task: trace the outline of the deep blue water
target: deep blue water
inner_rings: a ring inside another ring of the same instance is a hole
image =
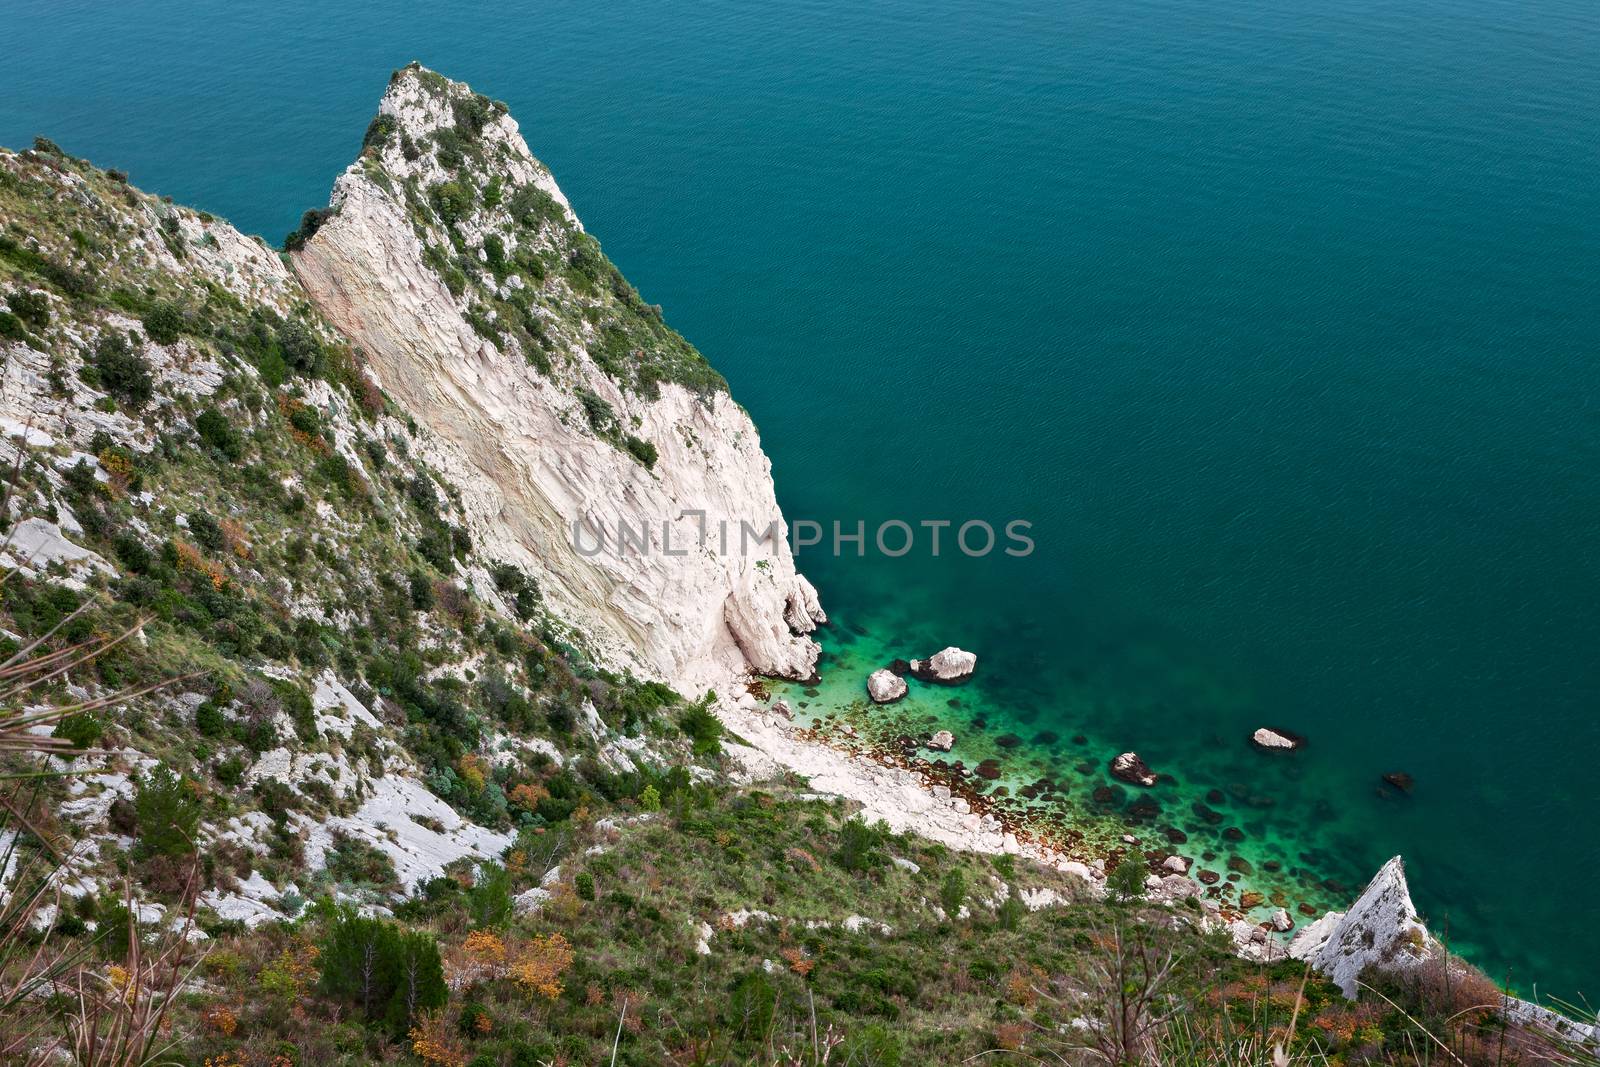
[[[1497,977],[1542,990],[1599,994],[1592,872],[1600,867],[1600,541],[1600,12],[1590,0],[1296,0],[1270,5],[1217,0],[696,3],[126,5],[10,0],[0,24],[0,143],[22,146],[36,133],[277,242],[353,156],[391,68],[415,58],[506,102],[612,259],[726,375],[761,427],[791,519],[1030,519],[1038,548],[1030,558],[802,558],[836,616],[907,655],[958,642],[984,658],[973,702],[1000,719],[1090,735],[1096,758],[1132,746],[1194,788],[1241,783],[1273,794],[1244,824],[1258,842],[1355,884],[1395,850],[1406,853],[1419,906]],[[1301,730],[1313,743],[1292,765],[1264,764],[1240,739],[1262,721]],[[1378,798],[1377,774],[1399,768],[1418,779],[1410,800]]]

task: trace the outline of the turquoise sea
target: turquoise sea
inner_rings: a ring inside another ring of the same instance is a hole
[[[827,675],[812,712],[852,702],[869,668],[955,643],[980,654],[980,679],[958,692],[919,689],[904,710],[950,723],[968,760],[999,755],[1019,780],[1050,774],[1070,802],[1089,806],[1109,755],[1131,747],[1178,780],[1153,790],[1155,827],[1189,828],[1190,848],[1243,857],[1291,902],[1340,903],[1391,853],[1405,853],[1419,907],[1474,960],[1528,992],[1599,995],[1595,880],[1600,848],[1600,10],[1589,0],[992,0],[728,2],[256,4],[10,0],[0,21],[0,143],[23,146],[35,133],[277,242],[352,158],[390,70],[415,57],[510,104],[528,139],[623,270],[725,374],[762,429],[787,514],[822,522],[1028,519],[1038,548],[1028,557],[802,555],[833,616]],[[1253,753],[1244,738],[1261,723],[1300,731],[1310,747],[1288,760]],[[1412,796],[1379,795],[1381,772],[1413,774]]]

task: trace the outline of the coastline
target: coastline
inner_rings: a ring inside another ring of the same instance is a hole
[[[838,797],[859,805],[861,818],[870,823],[881,822],[897,833],[912,833],[951,848],[992,855],[1018,855],[1080,879],[1089,895],[1104,896],[1107,869],[1131,853],[1144,852],[1137,862],[1146,862],[1155,842],[1124,832],[1113,845],[1083,836],[1072,842],[1060,841],[1006,812],[995,801],[972,788],[961,773],[936,767],[935,762],[869,741],[847,724],[821,729],[803,725],[774,709],[781,701],[766,697],[764,680],[746,679],[736,696],[718,701],[718,716],[731,735],[730,750],[748,784],[768,780],[787,772],[804,777],[816,794]],[[1195,899],[1202,925],[1226,928],[1241,956],[1262,960],[1284,959],[1294,928],[1274,929],[1270,922],[1258,922],[1225,900],[1204,896],[1205,888],[1187,874],[1149,873],[1146,879],[1147,900],[1176,904]],[[1050,906],[1061,899],[1052,894],[1023,898],[1030,909]]]

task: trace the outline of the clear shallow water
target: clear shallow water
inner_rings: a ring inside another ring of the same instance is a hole
[[[967,736],[980,712],[993,732],[1084,734],[1094,763],[1130,746],[1183,783],[1156,796],[1179,813],[1197,792],[1247,783],[1275,805],[1233,814],[1255,854],[1311,852],[1326,876],[1357,884],[1392,852],[1406,853],[1419,906],[1494,974],[1545,991],[1597,993],[1595,904],[1600,690],[1600,291],[1600,15],[1585,0],[1241,3],[1229,0],[728,4],[315,5],[286,2],[198,15],[189,4],[13,1],[0,28],[0,143],[22,145],[35,133],[277,241],[350,160],[391,68],[415,57],[511,104],[529,140],[625,273],[724,371],[760,426],[791,518],[1030,518],[1039,549],[1028,559],[802,557],[842,626],[828,645],[854,665],[958,643],[983,657],[962,709],[925,701]],[[1313,744],[1293,762],[1263,760],[1242,739],[1263,721],[1300,730]],[[1056,759],[1081,792],[1071,742],[1013,750],[1011,761]],[[1376,797],[1377,774],[1398,768],[1419,782],[1405,803]],[[842,667],[828,694],[858,685]]]

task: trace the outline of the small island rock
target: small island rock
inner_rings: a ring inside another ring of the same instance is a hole
[[[1304,742],[1303,738],[1288,731],[1263,727],[1256,729],[1251,738],[1252,743],[1258,748],[1269,751],[1292,751],[1301,747]]]
[[[933,750],[947,752],[952,750],[955,738],[950,730],[939,730],[932,735],[928,742],[926,747]]]

